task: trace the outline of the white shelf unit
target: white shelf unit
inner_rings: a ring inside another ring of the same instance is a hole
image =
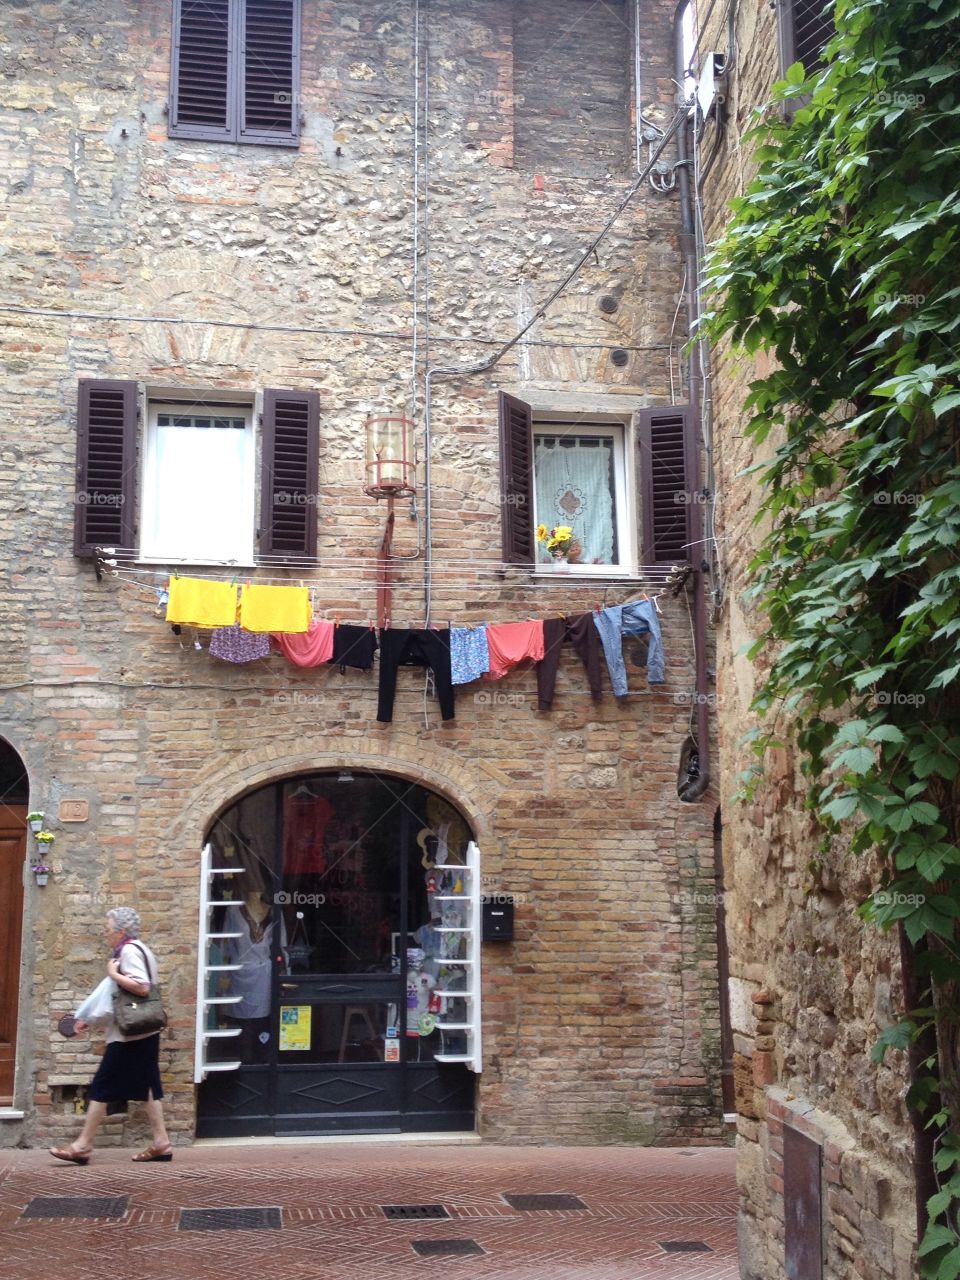
[[[218,868],[213,866],[211,845],[207,845],[201,853],[201,871],[195,1041],[194,1083],[201,1083],[210,1072],[235,1071],[242,1065],[240,1060],[208,1062],[207,1045],[212,1040],[221,1040],[239,1037],[242,1028],[211,1028],[207,1026],[209,1012],[221,1006],[239,1003],[243,996],[209,996],[211,975],[239,970],[241,965],[209,964],[210,942],[241,937],[239,933],[211,932],[211,913],[214,908],[230,904],[216,900],[212,892],[218,877],[237,874],[237,868]]]
[[[480,884],[480,857],[477,845],[471,840],[466,850],[466,866],[454,868],[463,873],[464,893],[436,895],[435,901],[462,902],[465,907],[465,923],[461,927],[439,926],[437,930],[440,934],[464,935],[466,940],[465,957],[457,959],[438,958],[441,967],[463,967],[465,974],[465,984],[461,991],[438,986],[435,993],[445,998],[463,1000],[467,1014],[467,1021],[446,1022],[441,1011],[435,1026],[442,1032],[456,1033],[466,1038],[465,1053],[435,1053],[434,1060],[441,1063],[462,1063],[475,1073],[482,1072],[482,1022],[480,956],[481,932]]]

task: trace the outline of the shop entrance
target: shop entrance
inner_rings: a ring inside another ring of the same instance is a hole
[[[386,775],[345,771],[301,776],[266,786],[242,798],[222,814],[208,835],[212,865],[218,869],[205,944],[205,1078],[198,1087],[198,1137],[472,1130],[474,1126],[474,1075],[462,1063],[438,1061],[463,1051],[461,1031],[444,1029],[465,1022],[462,939],[447,913],[462,887],[469,830],[462,816],[443,798],[414,783]]]

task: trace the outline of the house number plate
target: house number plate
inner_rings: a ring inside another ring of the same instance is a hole
[[[62,799],[59,804],[59,821],[64,822],[86,822],[89,817],[89,801],[77,799]]]

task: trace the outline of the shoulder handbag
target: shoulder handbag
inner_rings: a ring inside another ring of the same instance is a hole
[[[124,1036],[144,1036],[160,1032],[167,1024],[167,1017],[162,1004],[161,992],[159,983],[151,982],[148,994],[141,997],[118,986],[113,996],[113,1014],[118,1029]],[[136,943],[129,944],[137,946],[143,956],[149,979],[150,973],[150,966],[143,948]]]

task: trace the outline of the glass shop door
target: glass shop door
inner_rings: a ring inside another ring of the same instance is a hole
[[[339,773],[287,780],[245,798],[222,816],[211,835],[217,867],[237,865],[237,876],[223,876],[214,910],[211,973],[223,1003],[208,1002],[216,1030],[209,1042],[211,1069],[199,1089],[198,1136],[471,1130],[474,1126],[474,1077],[464,1066],[434,1060],[450,1046],[436,1027],[436,1012],[457,1002],[432,995],[441,983],[441,969],[427,954],[439,935],[431,929],[439,827],[445,859],[462,858],[460,833],[470,834],[450,806],[416,784],[383,775]],[[440,875],[457,880],[456,861]]]

